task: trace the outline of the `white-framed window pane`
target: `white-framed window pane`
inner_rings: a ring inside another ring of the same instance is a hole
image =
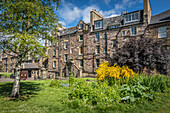
[[[98,68],[100,64],[100,59],[96,59],[96,67]]]
[[[162,27],[158,28],[158,38],[162,38],[167,37],[167,27]]]
[[[99,33],[96,33],[96,41],[99,41],[99,37],[100,37]]]
[[[79,67],[83,67],[83,59],[82,59],[80,60],[79,61]]]
[[[83,41],[83,35],[80,35],[79,37],[79,41]]]
[[[131,28],[132,36],[136,36],[137,32],[136,31],[136,27],[133,27]]]
[[[67,49],[68,47],[68,42],[64,42],[64,48]]]
[[[73,48],[70,48],[70,52],[72,55],[73,51]]]
[[[125,31],[124,32],[123,30],[122,35],[125,36]]]
[[[53,61],[53,68],[56,68],[56,61]]]

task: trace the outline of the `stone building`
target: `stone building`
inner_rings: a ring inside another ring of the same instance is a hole
[[[80,76],[94,76],[97,68],[100,63],[105,61],[108,56],[111,56],[111,53],[114,52],[116,47],[121,47],[123,43],[129,35],[130,36],[134,36],[136,37],[145,33],[147,27],[150,23],[151,17],[151,10],[150,1],[148,0],[144,0],[144,9],[131,12],[125,11],[121,13],[121,15],[115,17],[107,18],[104,17],[95,10],[93,9],[90,13],[90,23],[86,23],[81,20],[79,22],[76,26],[69,28],[60,31],[60,35],[58,36],[59,40],[59,44],[58,46],[59,50],[59,54],[57,55],[58,65],[57,71],[60,73],[60,76],[67,76],[70,71],[74,74]]]
[[[169,39],[170,34],[169,29],[170,24],[169,21],[170,17],[169,16],[170,11],[169,10],[160,14],[151,17],[151,9],[150,0],[143,0],[144,6],[142,10],[133,11],[133,12],[124,11],[118,16],[114,17],[106,18],[100,14],[94,9],[89,13],[90,17],[90,22],[86,23],[80,20],[76,26],[66,29],[62,28],[58,33],[54,34],[56,36],[54,42],[46,42],[44,46],[48,46],[46,53],[49,56],[46,58],[40,58],[37,60],[30,59],[23,62],[24,63],[30,63],[34,64],[38,67],[31,71],[36,72],[36,74],[34,73],[30,76],[33,77],[41,74],[41,68],[45,68],[47,72],[47,78],[53,78],[59,76],[67,77],[71,71],[73,75],[77,77],[90,76],[94,76],[96,75],[95,71],[100,63],[105,61],[107,57],[111,56],[114,51],[116,47],[122,47],[124,40],[125,42],[130,35],[136,37],[143,34],[152,36],[159,39],[164,41],[165,47],[166,45],[168,49],[170,44]],[[12,64],[15,62],[14,58],[7,56],[2,57],[2,61],[4,68],[4,72],[11,72],[14,68]]]

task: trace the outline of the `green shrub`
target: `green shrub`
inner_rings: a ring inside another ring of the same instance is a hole
[[[61,85],[59,81],[60,80],[53,79],[52,81],[51,79],[51,83],[50,81],[49,87],[61,87]]]
[[[71,90],[72,90],[69,94],[69,96],[70,100],[79,99],[79,100],[87,105],[92,105],[94,106],[99,105],[106,106],[116,103],[120,101],[119,91],[117,91],[116,87],[111,87],[106,84],[107,83],[87,82],[81,80],[76,82],[75,83],[72,88]]]
[[[69,78],[69,85],[72,86],[74,84],[75,80],[74,76],[71,74]]]
[[[154,76],[156,75],[152,76],[140,75],[138,79],[138,80],[142,85],[150,88],[150,90],[152,90],[156,92],[165,92],[169,89],[167,88],[170,88],[170,77],[162,75],[158,75]]]
[[[120,91],[121,93],[120,94],[121,98],[122,96],[121,101],[125,101],[129,103],[129,102],[133,102],[138,101],[141,99],[147,99],[151,100],[153,99],[153,95],[149,93],[149,89],[148,91],[149,88],[141,85],[142,84],[138,83],[134,85],[128,85],[126,84],[121,86]]]

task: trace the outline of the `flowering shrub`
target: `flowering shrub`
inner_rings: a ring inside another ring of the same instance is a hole
[[[102,81],[106,78],[122,79],[130,78],[131,77],[135,77],[135,74],[132,69],[131,69],[127,66],[123,66],[121,67],[115,64],[114,66],[110,66],[108,62],[103,62],[105,63],[100,64],[98,69],[96,70],[97,74],[97,79]]]

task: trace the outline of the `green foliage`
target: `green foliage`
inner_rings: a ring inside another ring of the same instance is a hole
[[[138,84],[130,86],[126,84],[121,86],[120,91],[121,93],[120,94],[122,98],[121,97],[121,101],[133,102],[138,101],[141,99],[145,98],[146,99],[152,100],[153,99],[153,95],[149,93],[149,89],[148,91],[149,88],[146,87],[141,85],[141,84],[138,83]]]
[[[168,91],[168,88],[170,88],[170,77],[162,75],[157,75],[149,76],[143,75],[139,75],[138,80],[143,86],[149,87],[149,89],[154,91],[157,92],[164,92]]]
[[[74,84],[75,80],[75,79],[72,73],[69,78],[69,85],[72,86]]]
[[[52,80],[51,81],[49,85],[49,87],[61,87],[62,86],[59,81],[59,80],[54,79]]]
[[[6,76],[4,77],[10,78],[10,75],[14,74],[12,73],[0,73],[1,76]]]
[[[109,86],[105,83],[90,82],[86,82],[81,80],[77,81],[76,81],[72,88],[70,94],[69,92],[69,97],[72,101],[73,98],[73,100],[78,98],[81,102],[87,105],[91,105],[94,106],[99,105],[104,107],[105,106],[111,105],[116,103],[120,101],[120,98],[119,93],[116,88],[117,87],[111,87]]]

